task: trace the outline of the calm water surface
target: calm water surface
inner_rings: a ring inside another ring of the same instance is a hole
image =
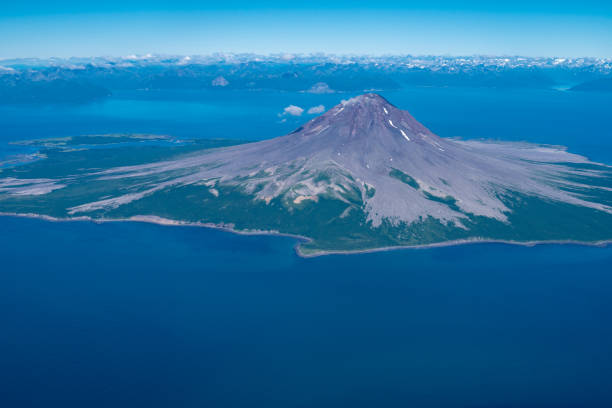
[[[475,245],[303,259],[293,253],[294,240],[278,237],[248,237],[193,227],[166,227],[134,223],[96,224],[79,222],[59,223],[0,217],[0,325],[0,394],[5,406],[103,407],[114,406],[248,407],[371,406],[463,407],[518,406],[540,407],[593,406],[609,407],[612,402],[612,247]]]

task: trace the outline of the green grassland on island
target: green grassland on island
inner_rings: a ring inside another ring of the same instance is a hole
[[[64,187],[41,195],[11,195],[0,191],[0,212],[43,215],[60,218],[84,215],[96,219],[124,219],[139,215],[160,217],[188,223],[206,223],[228,226],[238,231],[270,231],[307,237],[309,241],[300,244],[300,253],[307,255],[330,251],[355,251],[400,246],[415,246],[473,239],[523,242],[542,241],[574,241],[590,243],[612,239],[612,215],[602,211],[508,191],[501,199],[509,209],[506,222],[463,212],[461,225],[428,217],[409,224],[386,219],[375,227],[367,217],[362,196],[356,191],[346,190],[342,201],[321,195],[318,200],[305,200],[297,203],[278,196],[268,201],[256,198],[238,185],[221,184],[172,186],[120,206],[71,215],[68,209],[79,205],[129,193],[138,184],[158,181],[155,175],[103,180],[89,173],[114,167],[154,162],[203,149],[227,146],[241,142],[221,140],[199,140],[181,144],[159,145],[155,144],[116,146],[116,137],[83,141],[82,145],[98,144],[98,148],[77,150],[43,144],[41,152],[46,158],[38,161],[0,170],[0,178],[34,179],[38,178],[67,179],[79,175],[79,183],[66,183]],[[580,194],[612,206],[612,191],[605,189],[585,189]],[[612,186],[612,170],[603,170],[606,176],[593,180],[576,180],[603,187]],[[440,197],[429,194],[426,198],[448,206],[455,211],[461,211],[453,197]],[[396,169],[391,175],[418,190],[418,181]],[[376,195],[374,188],[367,188],[366,199]],[[104,148],[104,143],[112,143],[113,147]]]

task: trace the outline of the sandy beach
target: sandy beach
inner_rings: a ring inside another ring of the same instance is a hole
[[[323,250],[305,254],[301,248],[302,243],[311,241],[311,238],[294,234],[282,233],[278,231],[256,230],[236,230],[232,224],[221,224],[181,221],[150,215],[138,215],[127,218],[119,219],[93,218],[85,216],[66,218],[61,218],[31,213],[10,213],[0,212],[0,216],[30,218],[40,219],[51,222],[73,222],[82,221],[97,223],[120,222],[141,222],[167,226],[201,227],[225,231],[241,235],[268,235],[290,237],[298,240],[294,248],[297,255],[303,258],[311,258],[328,255],[347,255],[413,249],[413,250],[462,245],[495,243],[530,247],[538,245],[578,245],[603,247],[612,243],[612,239],[608,240],[590,242],[586,241],[564,240],[521,241],[489,239],[483,238],[473,238],[418,245],[405,245],[355,250]]]

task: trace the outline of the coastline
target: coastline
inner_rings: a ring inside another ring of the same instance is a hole
[[[424,250],[434,248],[476,244],[503,244],[530,247],[541,245],[577,245],[595,247],[605,247],[612,244],[612,239],[608,240],[596,241],[558,240],[522,241],[477,238],[469,238],[471,239],[454,240],[435,243],[416,245],[403,245],[377,248],[358,250],[348,250],[340,251],[327,250],[321,251],[311,254],[305,254],[300,251],[299,246],[295,250],[301,258],[311,258],[328,255],[347,255],[360,254],[401,250]]]
[[[86,216],[62,218],[32,213],[12,213],[0,212],[0,216],[10,217],[40,219],[51,222],[72,222],[85,221],[95,223],[128,222],[137,222],[154,224],[164,226],[176,226],[201,227],[223,231],[241,235],[269,235],[293,238],[299,241],[293,246],[297,256],[304,258],[312,258],[329,255],[349,255],[412,249],[415,250],[473,244],[504,244],[531,247],[539,245],[577,245],[599,247],[604,247],[612,244],[612,239],[598,241],[552,240],[521,241],[479,238],[472,238],[417,245],[402,245],[376,248],[352,250],[323,250],[311,253],[304,253],[301,249],[301,244],[305,242],[312,242],[311,238],[299,235],[270,230],[237,230],[230,224],[221,224],[194,222],[178,221],[157,216],[138,215],[127,218],[110,219],[104,218],[93,218]]]

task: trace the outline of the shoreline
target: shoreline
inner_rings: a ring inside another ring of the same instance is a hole
[[[305,242],[312,242],[311,238],[299,235],[266,230],[237,230],[230,224],[224,224],[178,221],[157,216],[138,215],[127,218],[110,219],[104,218],[97,219],[86,216],[62,218],[32,213],[10,213],[0,212],[0,216],[7,217],[39,219],[50,222],[72,222],[85,221],[95,223],[130,222],[137,222],[168,226],[201,227],[228,232],[240,235],[267,235],[287,237],[299,240],[294,246],[295,254],[302,258],[312,258],[329,255],[349,255],[412,249],[415,250],[474,244],[503,244],[530,247],[541,245],[577,245],[597,247],[605,247],[612,244],[612,239],[596,241],[556,240],[516,241],[511,240],[472,238],[417,245],[402,245],[367,249],[347,250],[323,250],[311,253],[304,253],[301,249],[301,244]]]
[[[529,247],[534,247],[540,245],[576,245],[592,247],[604,247],[612,245],[612,239],[608,240],[594,241],[560,240],[519,241],[494,239],[474,238],[446,241],[435,243],[415,245],[403,245],[377,248],[357,250],[325,250],[310,254],[305,254],[300,251],[299,247],[296,247],[296,251],[301,258],[311,258],[328,255],[346,255],[361,254],[402,250],[424,250],[436,248],[476,244],[502,244]]]

